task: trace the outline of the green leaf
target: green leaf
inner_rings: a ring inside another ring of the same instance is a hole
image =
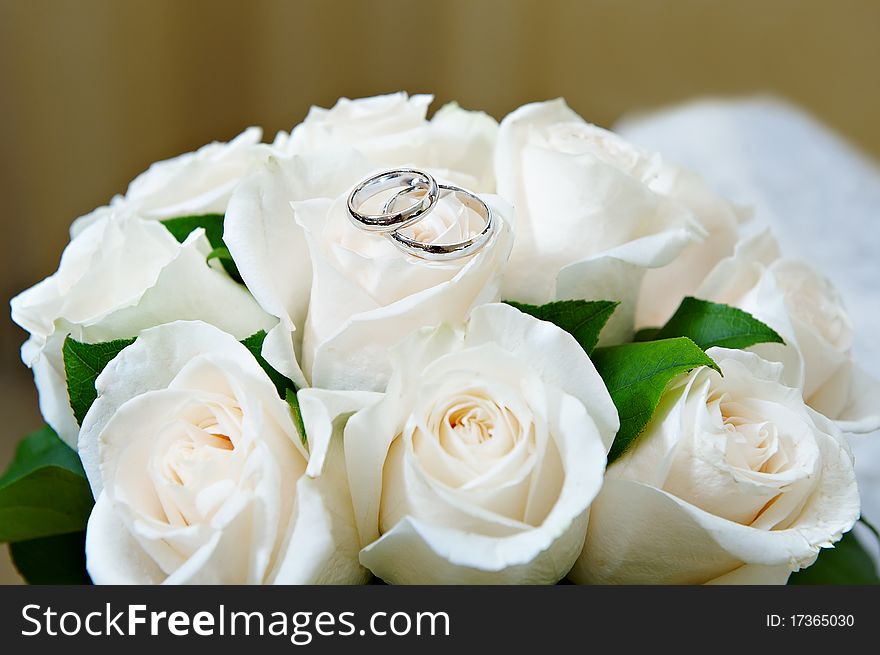
[[[790,575],[788,585],[880,585],[880,576],[872,558],[852,532],[847,532],[832,548],[822,549],[816,562],[809,567]]]
[[[306,432],[300,406],[298,400],[295,389],[287,389],[285,399],[291,408],[294,420],[294,423],[299,433],[301,440],[304,445],[307,445],[307,441]]]
[[[229,260],[227,261],[232,261],[231,255],[228,249],[224,246],[215,248],[210,252],[206,258],[206,261],[210,261],[214,259],[218,259],[222,261]]]
[[[0,479],[0,489],[31,473],[38,468],[46,466],[54,466],[64,469],[81,476],[85,475],[78,454],[63,443],[51,427],[46,425],[28,435],[19,442],[14,459]]]
[[[170,218],[161,221],[168,231],[182,244],[195,229],[204,228],[206,237],[213,250],[207,257],[206,261],[218,258],[229,276],[237,282],[244,283],[223,239],[224,225],[224,214],[205,214]]]
[[[860,515],[859,522],[863,524],[868,531],[870,531],[880,546],[880,530],[869,521],[863,516]]]
[[[95,381],[106,366],[120,351],[134,342],[134,338],[92,344],[79,342],[68,336],[64,343],[63,350],[69,399],[76,418],[80,424],[97,396]],[[294,383],[271,367],[261,355],[262,345],[267,333],[262,330],[241,341],[253,355],[275,385],[280,397],[285,398],[287,389],[295,389]]]
[[[90,584],[91,582],[86,570],[85,549],[85,531],[46,537],[9,544],[10,553],[14,564],[21,575],[29,584]]]
[[[595,347],[602,329],[613,313],[619,303],[612,301],[563,300],[549,303],[540,306],[520,303],[512,301],[504,301],[508,304],[539,319],[551,322],[573,335],[578,342],[589,355]]]
[[[76,453],[64,444],[50,428],[45,427],[26,437],[19,445],[12,463],[0,479],[0,542],[13,542],[84,530],[93,504],[91,492]]]
[[[656,340],[656,336],[660,329],[659,327],[647,327],[639,330],[634,334],[633,339],[634,342],[642,342]]]
[[[278,372],[262,357],[261,350],[267,333],[262,330],[240,342],[247,347],[275,385],[280,397],[284,399],[291,408],[295,426],[298,431],[303,444],[307,443],[305,428],[296,393],[297,389],[293,382]]]
[[[207,239],[212,248],[224,247],[223,236],[224,214],[206,214],[177,217],[161,220],[162,223],[180,243],[184,242],[193,231],[204,227]]]
[[[70,405],[77,421],[81,425],[86,414],[97,396],[95,380],[111,360],[123,349],[134,342],[134,339],[123,339],[93,344],[82,343],[68,336],[65,340],[62,350]]]
[[[608,456],[609,464],[621,456],[633,443],[653,416],[665,388],[674,377],[698,367],[708,366],[720,372],[716,363],[698,346],[688,338],[681,337],[671,339],[598,348],[593,353],[591,357],[606,386],[619,413],[620,427]]]
[[[240,284],[243,284],[243,280],[229,251],[225,246],[221,246],[212,250],[206,258],[206,262],[209,262],[213,259],[218,259],[221,263],[229,276]]]
[[[261,353],[262,347],[267,333],[263,330],[260,331],[248,337],[241,342],[252,354],[274,384],[279,395],[282,399],[286,399],[289,390],[296,391],[295,384],[289,379],[277,371],[263,358]]]
[[[784,343],[783,339],[771,328],[748,313],[737,308],[687,296],[671,318],[652,338],[656,340],[677,337],[688,337],[703,349],[715,346],[737,349],[742,349],[760,343]]]
[[[62,468],[49,466],[37,470],[14,483],[0,490],[0,543],[69,532],[84,529],[93,503],[86,480]]]

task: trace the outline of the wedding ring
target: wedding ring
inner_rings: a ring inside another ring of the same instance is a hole
[[[438,184],[432,176],[419,170],[408,168],[402,168],[376,174],[363,181],[355,187],[349,196],[347,205],[350,219],[360,229],[375,232],[392,232],[406,227],[415,223],[434,207],[439,198]],[[386,204],[381,214],[364,214],[359,211],[365,202],[382,192],[401,187],[411,193],[416,190],[424,191],[423,197],[401,211],[393,211],[393,205]]]
[[[387,235],[398,248],[413,256],[432,261],[441,261],[452,260],[469,256],[483,247],[492,236],[496,228],[496,219],[487,204],[471,192],[456,186],[440,184],[439,198],[454,194],[462,205],[478,214],[485,222],[483,229],[475,235],[465,240],[449,244],[425,243],[405,236],[397,229],[390,231]],[[396,202],[417,190],[414,185],[401,190],[386,201],[383,211],[387,213],[393,211]]]

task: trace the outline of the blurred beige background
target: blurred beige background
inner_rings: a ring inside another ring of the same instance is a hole
[[[218,139],[227,140],[249,125],[262,125],[268,137],[301,121],[311,103],[329,107],[341,95],[355,97],[399,90],[435,93],[438,104],[454,99],[467,108],[481,108],[499,118],[524,102],[562,96],[587,119],[607,127],[625,112],[654,108],[699,96],[775,93],[802,105],[870,153],[880,156],[880,3],[875,0],[469,0],[356,0],[0,0],[0,245],[0,296],[4,301],[56,270],[70,220],[106,202],[150,163]],[[16,439],[41,423],[30,375],[17,358],[24,334],[6,318],[0,324],[0,409],[6,425],[0,438],[0,469],[10,460]],[[0,547],[0,583],[18,579]]]

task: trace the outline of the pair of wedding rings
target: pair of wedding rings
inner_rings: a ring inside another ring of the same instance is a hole
[[[354,188],[348,198],[348,213],[353,224],[361,230],[385,235],[402,251],[413,256],[432,261],[443,261],[466,257],[480,250],[489,240],[496,229],[496,219],[487,204],[471,192],[456,186],[440,184],[428,173],[410,168],[400,168],[376,174],[364,180]],[[455,197],[460,203],[481,217],[485,224],[481,231],[468,239],[448,244],[426,243],[406,236],[400,231],[424,219],[436,206],[440,200],[450,196]],[[369,200],[380,194],[397,189],[385,202],[380,213],[368,214],[360,211]],[[397,209],[405,200],[411,200],[403,209]]]

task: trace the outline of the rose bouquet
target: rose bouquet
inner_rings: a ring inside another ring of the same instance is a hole
[[[302,124],[264,144],[257,129],[150,167],[108,205],[76,220],[57,272],[12,300],[12,319],[29,333],[21,358],[32,369],[46,426],[25,439],[0,483],[1,535],[28,581],[119,583],[366,583],[372,576],[390,583],[785,583],[793,572],[840,583],[840,570],[858,569],[861,582],[876,579],[871,560],[851,532],[861,508],[847,437],[880,428],[879,387],[851,359],[852,327],[832,286],[814,270],[781,256],[772,236],[708,188],[699,177],[584,121],[560,100],[523,106],[501,121],[448,104],[426,119],[430,97],[394,94],[312,109]]]

